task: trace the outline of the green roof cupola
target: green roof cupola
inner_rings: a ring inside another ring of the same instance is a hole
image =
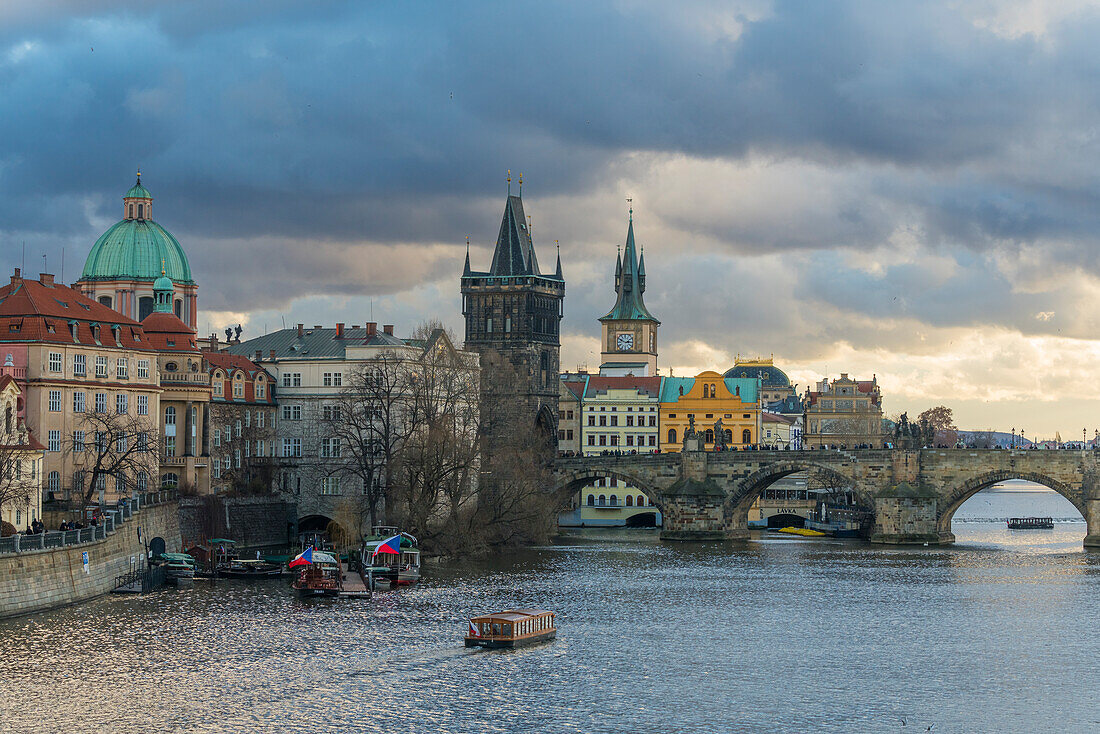
[[[639,261],[633,228],[633,210],[631,206],[629,214],[628,230],[625,247],[621,257],[617,256],[615,280],[616,302],[611,311],[599,321],[622,320],[642,320],[660,323],[648,310],[643,301],[643,294],[645,290],[645,281],[644,258]]]
[[[154,295],[154,313],[173,313],[174,285],[172,279],[167,276],[163,261],[162,260],[161,276],[155,280],[153,285]]]
[[[124,197],[124,220],[152,220],[151,212],[152,194],[141,184],[141,173],[139,168],[136,183],[127,192]]]

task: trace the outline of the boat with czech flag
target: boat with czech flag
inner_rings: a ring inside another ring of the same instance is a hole
[[[338,559],[328,553],[315,550],[311,545],[289,562],[288,566],[295,575],[291,584],[301,597],[320,596],[337,596],[343,588],[343,569]]]
[[[555,639],[557,630],[555,624],[555,614],[551,611],[532,609],[515,609],[472,618],[469,622],[468,630],[465,640],[465,647],[484,647],[492,649],[521,647]]]
[[[377,526],[372,529],[371,535],[365,538],[360,553],[360,567],[368,571],[374,587],[384,590],[416,584],[420,577],[420,555],[417,539],[409,533],[401,532],[395,527],[385,526]]]

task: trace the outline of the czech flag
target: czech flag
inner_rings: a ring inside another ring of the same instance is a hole
[[[401,535],[395,535],[381,542],[374,551],[372,555],[383,554],[400,554],[400,547]]]
[[[303,552],[290,561],[287,567],[292,568],[299,565],[310,565],[312,562],[312,554],[313,548],[311,545]]]
[[[482,637],[479,627],[470,620],[469,623],[470,632],[470,636],[477,637]]]

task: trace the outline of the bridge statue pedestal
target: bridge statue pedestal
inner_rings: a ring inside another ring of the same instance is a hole
[[[1084,515],[1087,526],[1087,533],[1083,543],[1085,547],[1100,548],[1100,488],[1094,488],[1095,482],[1094,477],[1088,477],[1084,493],[1085,497],[1084,502],[1085,508]]]
[[[685,438],[680,458],[679,477],[663,494],[663,528],[660,536],[661,540],[689,541],[725,540],[732,536],[727,530],[724,506],[727,493],[714,479],[708,476],[708,453],[704,451],[701,436]],[[749,536],[746,529],[743,537]]]
[[[874,543],[889,544],[941,544],[954,542],[954,534],[938,531],[937,494],[932,489],[918,485],[914,486],[906,482],[902,482],[878,493],[875,497],[875,526],[869,541]]]

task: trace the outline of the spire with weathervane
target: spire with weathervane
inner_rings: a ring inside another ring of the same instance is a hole
[[[617,376],[629,375],[640,376],[656,376],[656,335],[660,322],[649,311],[644,303],[645,280],[644,257],[639,257],[633,229],[633,208],[631,204],[628,219],[628,229],[625,246],[617,254],[614,282],[616,301],[612,309],[600,319],[603,335],[600,372],[604,375]]]

